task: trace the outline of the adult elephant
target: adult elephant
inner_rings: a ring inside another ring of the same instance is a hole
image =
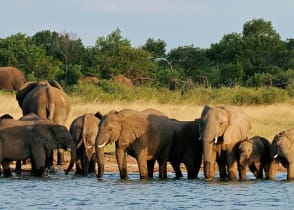
[[[203,150],[202,141],[199,141],[199,130],[200,118],[193,121],[181,121],[174,119],[168,119],[166,124],[166,128],[165,128],[167,132],[173,132],[173,141],[168,160],[171,164],[176,174],[176,177],[179,178],[183,176],[180,167],[181,162],[185,165],[187,172],[187,178],[192,179],[197,178],[201,166],[202,160]]]
[[[26,81],[24,75],[22,71],[14,67],[6,66],[8,67],[0,67],[0,89],[6,90],[10,90],[10,91],[14,90],[18,90]]]
[[[294,129],[290,129],[290,130],[280,132],[279,134],[275,135],[275,136],[272,142],[273,153],[273,157],[274,159],[271,165],[270,170],[270,179],[274,179],[276,174],[276,170],[279,162],[281,163],[283,167],[287,168],[287,180],[294,180]]]
[[[99,124],[99,131],[95,142],[96,152],[96,156],[98,164],[98,171],[97,178],[102,177],[104,173],[104,146],[110,143],[115,143],[117,161],[121,179],[127,179],[127,153],[136,158],[139,168],[140,178],[146,179],[150,176],[151,170],[148,170],[147,161],[153,161],[157,160],[159,165],[159,178],[164,178],[166,171],[166,165],[172,143],[167,142],[172,140],[172,133],[166,131],[166,134],[171,136],[166,138],[161,138],[161,133],[159,132],[161,124],[159,121],[151,123],[147,118],[154,114],[154,110],[151,110],[151,114],[149,116],[148,111],[142,112],[129,109],[124,109],[120,111],[112,111],[105,115],[103,117]],[[155,126],[157,129],[153,130]]]
[[[269,178],[269,171],[272,160],[272,148],[271,144],[268,139],[265,138],[260,136],[253,136],[255,137],[238,142],[235,146],[238,165],[239,176],[240,180],[246,180],[246,168],[249,167],[250,171],[254,174],[257,179],[261,179],[265,176],[263,176],[263,171],[264,173],[266,178]]]
[[[228,173],[229,180],[236,180],[237,166],[237,162],[233,150],[234,145],[239,141],[247,139],[251,126],[248,117],[241,108],[232,106],[219,106],[211,107],[206,105],[203,109],[201,114],[200,133],[200,138],[203,142],[204,164],[204,174],[206,179],[209,180],[213,179],[215,175],[215,162],[217,162],[221,178],[226,178]]]
[[[94,114],[87,113],[78,117],[74,119],[70,126],[70,132],[73,138],[74,143],[75,141],[77,155],[76,156],[76,173],[86,175],[89,173],[95,173],[95,165],[96,161],[95,156],[95,140],[98,133],[98,126],[103,114],[99,112]]]
[[[50,81],[30,82],[25,83],[20,90],[18,90],[16,94],[16,98],[21,108],[24,116],[32,112],[36,114],[42,118],[51,120],[59,124],[64,125],[66,121],[70,111],[70,106],[71,106],[69,98],[61,86],[58,82],[54,80],[50,80]],[[64,163],[64,157],[63,150],[58,150],[58,158],[57,164],[60,165]]]
[[[0,121],[0,161],[3,165],[5,176],[11,176],[9,165],[9,161],[17,160],[21,160],[29,158],[33,159],[34,166],[32,166],[34,175],[43,176],[45,171],[49,164],[48,160],[53,150],[57,148],[69,149],[71,154],[70,164],[64,173],[68,174],[73,167],[76,156],[76,150],[71,136],[68,130],[65,126],[57,124],[47,120],[39,121],[34,120],[32,121],[25,121],[10,119]]]

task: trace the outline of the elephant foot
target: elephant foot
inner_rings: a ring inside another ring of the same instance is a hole
[[[4,169],[3,171],[3,175],[6,177],[12,177],[12,174],[10,169]]]

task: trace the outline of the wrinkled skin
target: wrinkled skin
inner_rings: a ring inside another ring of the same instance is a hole
[[[204,172],[206,180],[211,180],[215,178],[215,162],[217,162],[219,168],[220,178],[223,179],[229,178],[229,180],[236,180],[237,170],[237,162],[233,150],[234,145],[238,142],[247,139],[251,126],[248,118],[246,114],[240,108],[232,106],[219,106],[213,107],[205,106],[202,112],[201,117],[201,122],[199,128],[200,134],[200,138],[203,142]]]
[[[70,111],[70,106],[71,106],[69,98],[63,90],[59,83],[54,80],[50,80],[51,81],[29,82],[26,83],[17,91],[16,98],[21,108],[24,116],[30,113],[34,113],[40,117],[40,118],[52,120],[54,122],[60,124],[64,126]],[[58,159],[57,164],[59,165],[63,164],[64,158],[63,150],[59,149],[58,152]]]
[[[287,180],[294,180],[294,129],[290,129],[292,130],[283,131],[276,135],[275,136],[272,142],[273,156],[274,159],[271,164],[270,171],[270,179],[275,179],[277,166],[279,162],[281,163],[283,167],[287,168]]]
[[[238,163],[239,176],[240,180],[246,180],[246,168],[249,167],[250,171],[254,174],[257,179],[262,179],[263,177],[263,170],[266,178],[269,178],[269,170],[272,159],[271,146],[271,144],[266,138],[258,136],[256,136],[252,137],[252,138],[238,142],[235,146],[237,159]]]
[[[98,127],[101,117],[102,119],[102,115],[99,111],[95,114],[85,114],[80,116],[73,120],[70,127],[70,132],[72,136],[76,146],[77,155],[76,156],[76,174],[86,175],[89,173],[95,173],[95,162],[96,164],[95,155],[95,141],[98,131]]]
[[[9,161],[17,160],[21,160],[29,158],[33,158],[34,167],[33,174],[39,176],[43,176],[45,171],[49,164],[48,161],[53,150],[57,148],[70,149],[71,153],[71,158],[70,163],[65,173],[68,174],[74,164],[76,152],[72,138],[69,132],[65,126],[56,124],[48,121],[25,121],[9,119],[0,122],[0,162],[3,163],[4,173],[5,176],[12,176],[9,167]]]
[[[26,82],[24,75],[20,70],[14,67],[0,67],[0,89],[4,90],[8,90],[11,91],[20,89],[22,85]]]
[[[149,178],[149,176],[153,176],[153,169],[154,163],[157,159],[159,166],[159,178],[166,178],[166,166],[171,144],[165,141],[172,141],[172,133],[166,132],[171,137],[161,138],[161,133],[159,132],[162,125],[159,121],[154,121],[150,124],[150,120],[146,120],[157,111],[149,110],[141,112],[129,109],[125,109],[118,112],[112,111],[103,117],[99,125],[99,131],[95,143],[98,166],[98,171],[97,178],[102,177],[104,172],[104,146],[110,143],[115,143],[116,151],[116,156],[121,179],[127,179],[127,153],[136,158],[139,168],[140,178],[145,179]],[[162,118],[166,118],[163,115]],[[148,162],[148,168],[147,165],[147,160]]]
[[[202,141],[199,140],[199,125],[200,121],[198,118],[194,121],[180,121],[172,119],[168,119],[170,126],[166,127],[166,131],[170,132],[174,132],[173,142],[168,160],[171,164],[176,174],[176,177],[179,178],[183,176],[180,169],[180,164],[183,163],[187,170],[187,178],[192,179],[197,178],[201,166],[203,150]]]

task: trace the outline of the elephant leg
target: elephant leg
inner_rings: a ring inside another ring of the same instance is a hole
[[[59,148],[57,151],[57,165],[63,165],[64,163],[64,150]]]
[[[228,173],[229,180],[234,181],[238,180],[237,179],[237,176],[236,176],[238,168],[236,158],[235,160],[235,156],[234,152],[230,151],[231,152],[227,152],[227,158],[226,156],[227,161],[227,165]]]
[[[90,160],[88,172],[91,173],[96,173],[95,167],[96,165],[95,155],[94,157],[94,154]]]
[[[116,146],[116,157],[120,174],[121,179],[125,179],[129,178],[127,176],[127,156],[126,151],[122,148],[118,146]]]
[[[183,175],[180,168],[180,163],[172,161],[171,164],[175,172],[176,176],[176,178],[180,178],[184,176]]]
[[[32,150],[32,154],[34,165],[35,170],[34,175],[37,176],[43,176],[46,168],[46,158],[47,154],[43,147],[40,145],[35,145],[33,149]]]
[[[244,181],[247,179],[246,176],[246,165],[240,164],[238,164],[239,179],[239,180]]]
[[[217,162],[219,170],[219,174],[221,179],[226,179],[227,177],[227,170],[226,157],[224,153],[222,152],[220,156],[218,157],[217,158],[216,162]]]
[[[292,181],[294,180],[294,163],[289,163],[287,170],[287,180]]]
[[[19,175],[21,174],[21,161],[19,160],[17,161],[16,162],[15,173]]]
[[[256,172],[256,179],[263,179],[263,165],[261,163],[257,163],[255,164]]]
[[[153,178],[153,174],[155,162],[155,160],[148,160],[147,163],[148,172],[148,176],[149,178]]]
[[[159,166],[159,178],[162,179],[166,179],[167,177],[167,160],[158,160]]]
[[[276,160],[272,160],[270,164],[269,165],[268,179],[273,180],[275,179],[276,175],[276,171],[278,166],[278,162]]]
[[[8,161],[4,161],[2,162],[3,170],[3,175],[6,177],[11,177],[12,175],[9,165],[10,165],[10,162]]]
[[[140,178],[143,179],[148,179],[149,177],[149,173],[147,165],[147,154],[146,149],[142,149],[144,150],[140,151],[137,157],[137,161],[140,173]]]

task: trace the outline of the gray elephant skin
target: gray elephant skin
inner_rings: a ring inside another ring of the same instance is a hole
[[[6,119],[0,121],[0,162],[2,162],[5,176],[10,176],[11,174],[9,167],[9,161],[18,160],[23,160],[32,157],[34,165],[32,167],[34,175],[43,176],[45,171],[49,164],[48,161],[53,150],[57,148],[69,149],[71,154],[70,164],[66,170],[66,175],[71,170],[74,164],[76,153],[75,146],[68,130],[65,126],[54,123],[47,120],[41,121],[25,121],[10,119]]]
[[[22,71],[14,67],[6,66],[8,67],[0,67],[0,89],[12,91],[12,90],[16,90],[20,89],[22,85],[26,82],[24,75]]]
[[[272,142],[273,153],[273,157],[274,159],[271,165],[270,170],[270,177],[271,179],[275,179],[277,167],[278,167],[278,163],[281,163],[283,167],[287,168],[287,180],[294,180],[294,129],[289,129],[291,130],[283,131],[274,136],[274,138]]]
[[[254,136],[252,138],[238,142],[235,146],[238,165],[239,177],[240,180],[246,180],[246,168],[249,167],[250,171],[254,174],[257,179],[261,179],[264,177],[263,174],[264,173],[266,178],[269,178],[269,170],[272,160],[272,155],[271,144],[268,139],[265,138],[260,136]]]
[[[69,114],[71,105],[69,98],[61,86],[58,82],[54,80],[50,80],[50,81],[30,82],[25,83],[20,90],[18,90],[16,94],[16,98],[22,110],[23,115],[26,115],[32,112],[42,118],[51,120],[59,124],[64,125],[66,121]],[[63,163],[64,159],[63,151],[59,149],[58,154],[58,159],[57,164],[60,165]]]
[[[96,141],[96,152],[98,164],[98,177],[103,176],[104,170],[104,154],[103,147],[109,143],[115,143],[116,147],[116,153],[121,179],[127,179],[127,168],[126,155],[127,153],[136,158],[139,166],[140,178],[152,178],[155,161],[159,163],[159,178],[167,178],[166,164],[170,161],[175,170],[177,177],[181,177],[180,163],[184,163],[188,171],[188,178],[196,178],[198,174],[201,163],[202,152],[201,143],[198,139],[198,121],[182,122],[169,118],[159,111],[152,109],[148,109],[141,112],[133,110],[122,110],[118,112],[113,111],[104,116],[101,121],[99,127],[99,132]]]
[[[223,179],[229,178],[229,180],[236,180],[237,170],[237,162],[234,153],[233,148],[236,143],[243,140],[247,139],[251,126],[248,117],[241,108],[233,106],[219,106],[211,107],[206,105],[203,109],[201,116],[201,120],[199,128],[200,130],[200,138],[203,143],[204,173],[204,175],[206,180],[211,180],[215,178],[215,162],[217,162],[219,169],[220,178]]]
[[[102,119],[102,115],[99,111],[95,114],[87,113],[77,117],[73,121],[70,126],[70,132],[72,136],[76,146],[76,174],[86,175],[89,173],[95,173],[95,166],[96,162],[95,151],[95,140],[98,133],[98,127],[101,117]]]

